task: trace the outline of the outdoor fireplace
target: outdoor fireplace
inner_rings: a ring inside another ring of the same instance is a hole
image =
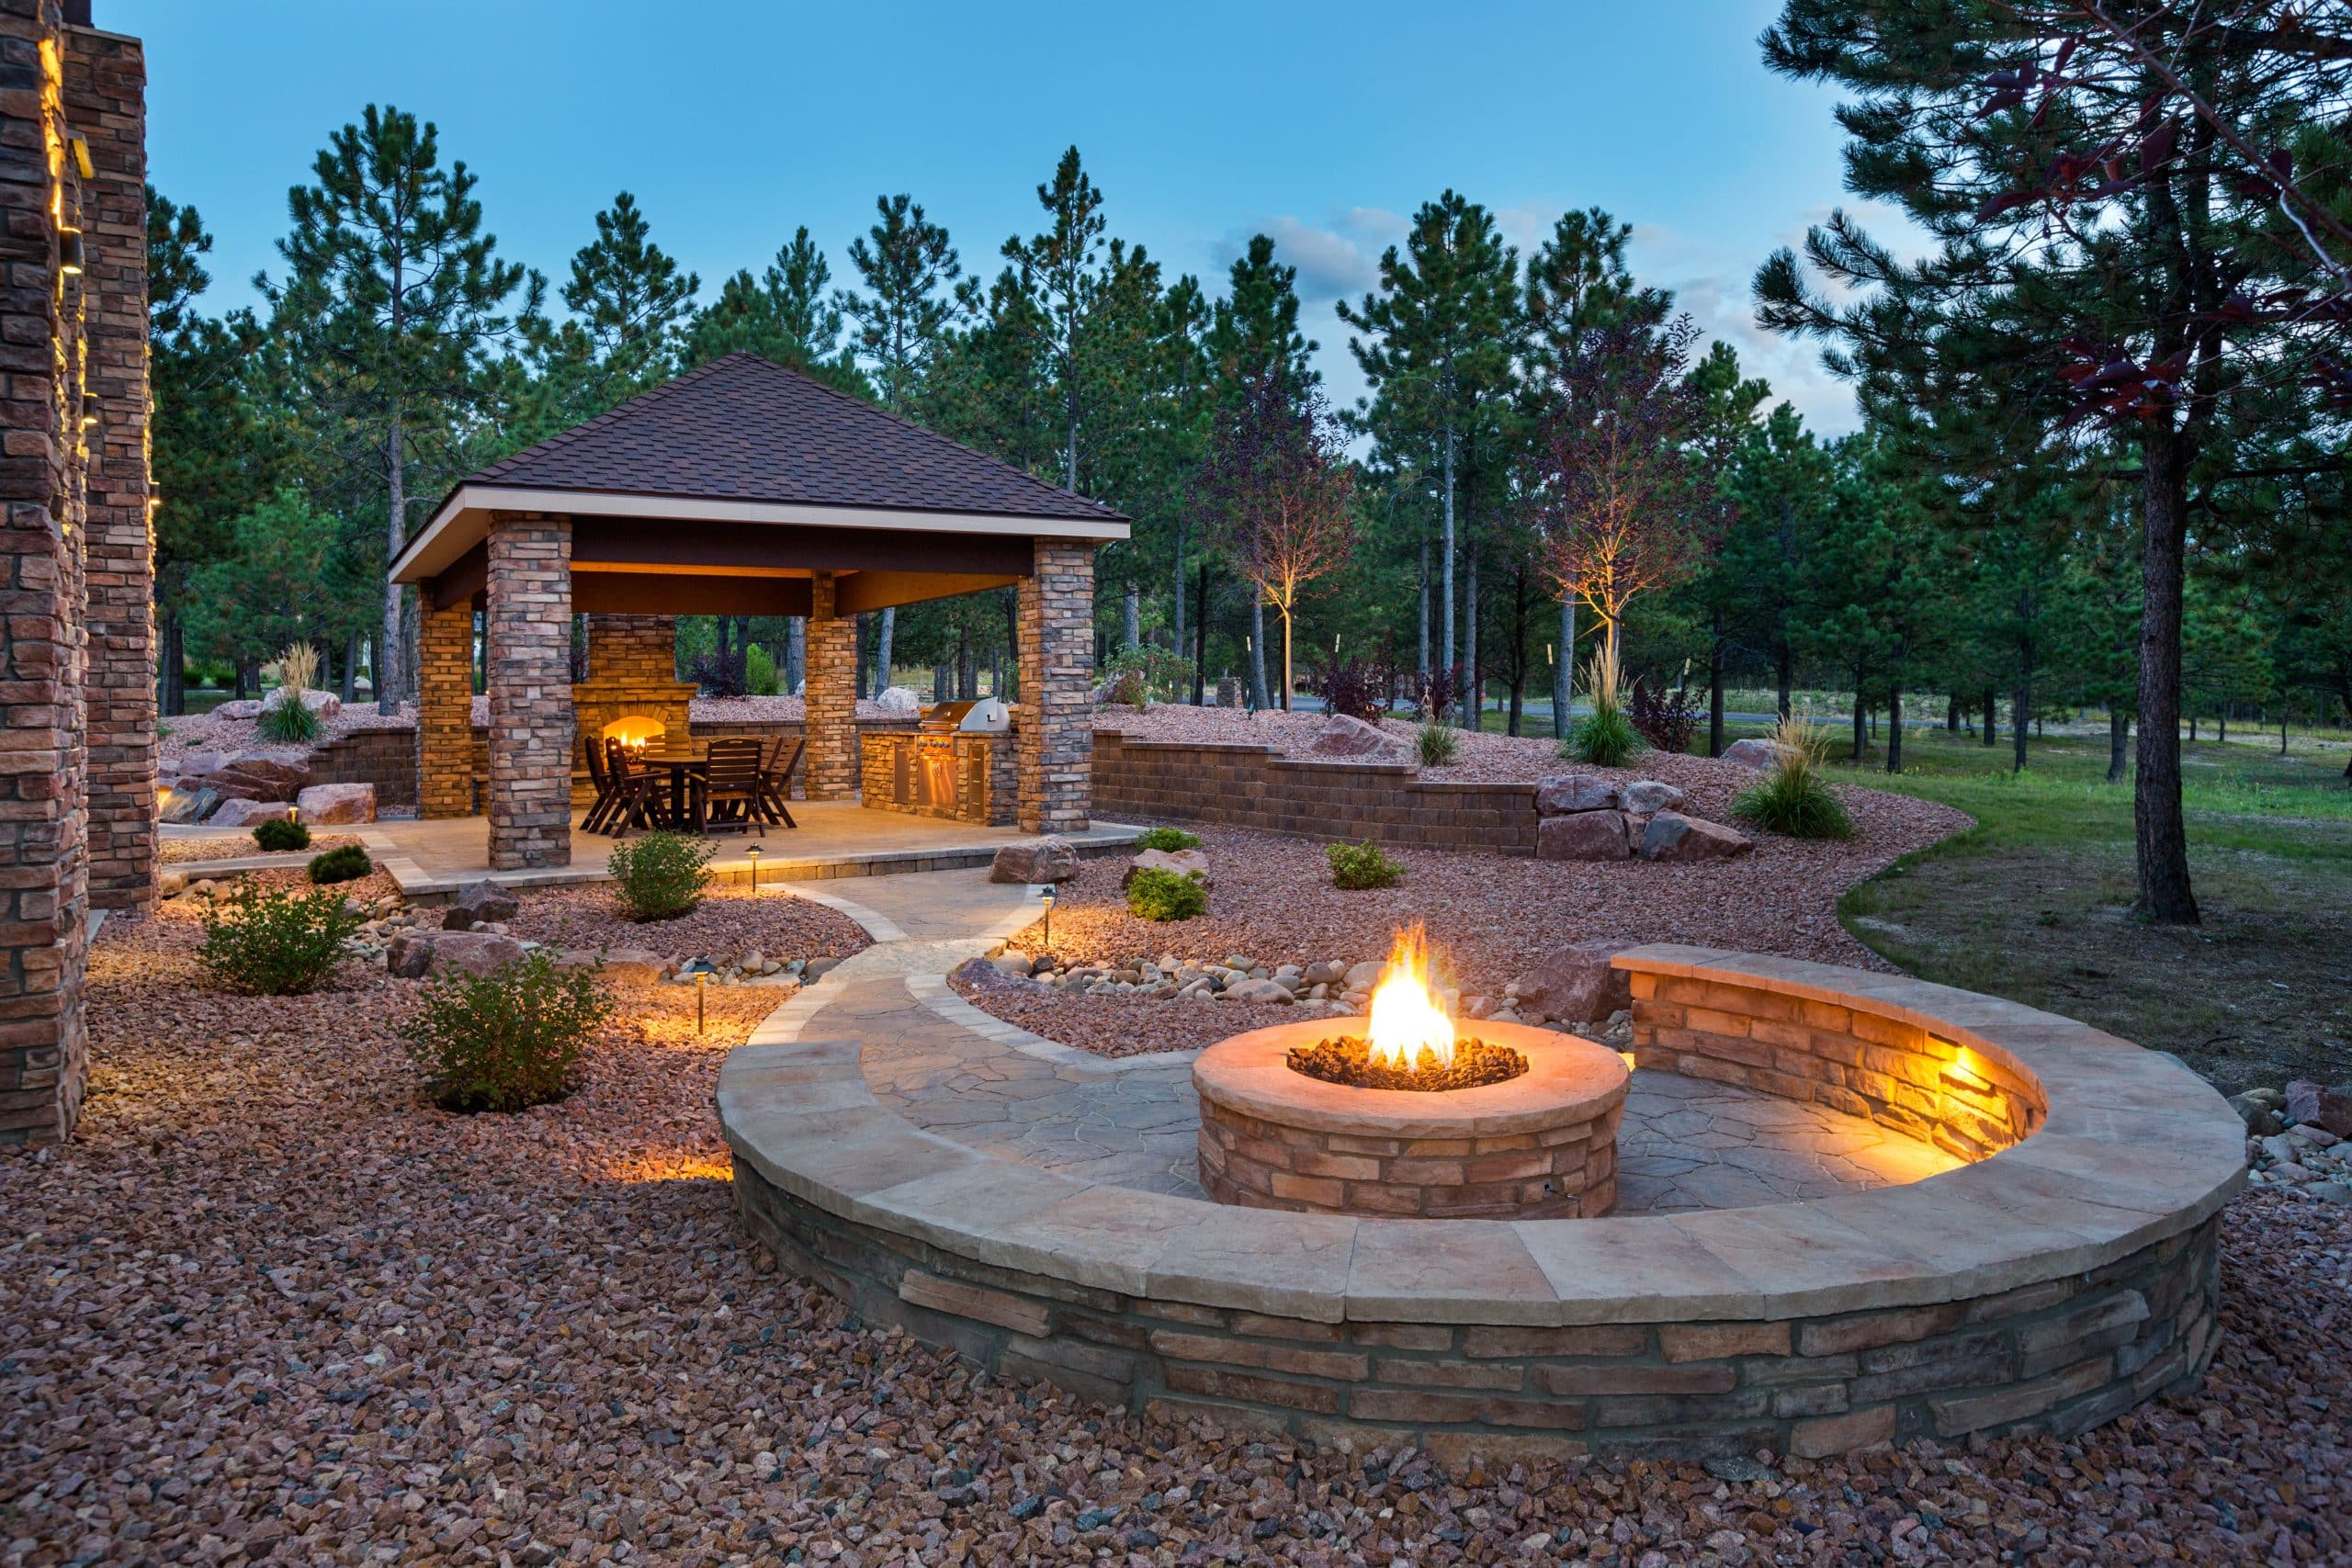
[[[665,738],[668,727],[661,718],[642,714],[627,714],[601,726],[600,738],[605,740],[618,739],[624,746],[632,750],[643,750]]]
[[[1199,1177],[1204,1190],[1221,1202],[1306,1212],[1433,1218],[1560,1218],[1604,1215],[1615,1203],[1615,1140],[1630,1075],[1618,1053],[1578,1037],[1516,1024],[1480,1021],[1476,1037],[1464,1037],[1430,989],[1426,949],[1417,932],[1402,933],[1364,1019],[1319,1019],[1238,1034],[1206,1049],[1192,1069],[1200,1104]]]

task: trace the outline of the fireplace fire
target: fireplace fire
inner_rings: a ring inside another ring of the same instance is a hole
[[[650,743],[664,739],[668,727],[660,719],[641,714],[624,715],[603,726],[600,736],[605,739],[617,739],[631,750],[642,750]]]

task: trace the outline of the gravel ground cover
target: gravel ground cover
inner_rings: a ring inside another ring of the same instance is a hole
[[[0,1152],[0,1517],[6,1562],[819,1562],[868,1568],[913,1562],[1335,1563],[1578,1562],[1634,1568],[1700,1563],[2345,1562],[2346,1413],[2352,1410],[2352,1213],[2277,1193],[2248,1193],[2225,1215],[2222,1348],[2208,1384],[2075,1441],[2013,1440],[1951,1451],[1928,1443],[1835,1462],[1477,1462],[1423,1452],[1341,1452],[1214,1427],[1141,1420],[987,1378],[856,1319],[771,1261],[738,1230],[710,1097],[718,1061],[776,998],[750,990],[712,994],[710,1033],[695,1038],[690,997],[629,987],[625,1018],[593,1044],[577,1093],[522,1116],[463,1118],[431,1110],[391,1034],[414,992],[355,966],[336,989],[297,999],[235,998],[204,991],[193,970],[194,923],[170,915],[103,931],[91,957],[92,1095],[81,1134],[64,1149]]]
[[[405,706],[398,716],[380,716],[372,703],[346,705],[334,717],[323,719],[316,743],[288,743],[264,741],[257,733],[257,720],[230,718],[214,712],[171,716],[162,722],[166,732],[158,740],[157,770],[168,779],[188,751],[220,751],[232,755],[261,754],[283,762],[305,761],[316,745],[353,733],[379,730],[412,731],[416,724],[413,709]]]
[[[846,957],[869,944],[867,935],[848,916],[771,886],[754,896],[746,886],[728,884],[710,887],[695,908],[675,919],[647,922],[631,920],[609,884],[537,890],[526,896],[508,929],[518,939],[590,949],[640,948],[677,958],[734,959],[754,950],[772,959]]]
[[[1844,792],[1858,829],[1854,840],[1807,842],[1758,834],[1755,852],[1736,861],[1699,864],[1541,862],[1516,857],[1408,849],[1389,852],[1407,870],[1396,888],[1342,891],[1332,886],[1324,845],[1284,836],[1193,824],[1215,877],[1205,916],[1159,924],[1131,916],[1118,883],[1128,863],[1123,856],[1083,860],[1052,912],[1052,952],[1065,963],[1110,964],[1170,954],[1193,963],[1244,955],[1266,965],[1385,959],[1399,927],[1425,921],[1433,950],[1464,996],[1497,997],[1544,955],[1570,942],[1589,938],[1691,942],[1883,970],[1890,966],[1845,932],[1836,915],[1838,896],[1901,855],[1967,827],[1970,818],[1949,807],[1870,790]],[[1018,987],[958,987],[982,1010],[1057,1041],[1112,1055],[1196,1047],[1239,1030],[1293,1016],[1283,1006],[1159,1001],[1138,996],[1096,997]],[[1728,786],[1719,776],[1680,783],[1698,815],[1713,815]],[[1046,950],[1042,923],[1019,932],[1011,944],[1032,954]],[[1736,766],[1677,757],[1714,775]]]
[[[266,853],[249,833],[188,838],[164,837],[160,843],[159,864],[170,866],[245,857]],[[304,858],[362,842],[355,834],[314,834],[307,849],[286,852]]]

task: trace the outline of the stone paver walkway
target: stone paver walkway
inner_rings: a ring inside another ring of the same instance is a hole
[[[1028,923],[1035,912],[1022,888],[989,885],[976,872],[943,872],[860,882],[855,899],[797,888],[860,919],[877,939],[769,1020],[763,1038],[820,1037],[861,1042],[863,1071],[877,1100],[933,1134],[1092,1182],[1200,1198],[1194,1166],[1198,1111],[1187,1052],[1107,1060],[1044,1039],[970,1008],[944,983],[944,973]],[[1635,1072],[1620,1135],[1618,1214],[1734,1208],[1804,1200],[1918,1180],[1959,1163],[1939,1149],[1838,1112],[1676,1075]]]

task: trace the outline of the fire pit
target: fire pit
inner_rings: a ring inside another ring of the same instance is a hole
[[[1236,1035],[1204,1051],[1192,1070],[1200,1103],[1199,1178],[1204,1191],[1222,1202],[1306,1212],[1438,1218],[1562,1218],[1605,1214],[1614,1202],[1614,1141],[1630,1075],[1618,1054],[1588,1040],[1516,1024],[1479,1022],[1476,1039],[1463,1039],[1433,997],[1418,936],[1402,937],[1364,1020],[1315,1020]]]

